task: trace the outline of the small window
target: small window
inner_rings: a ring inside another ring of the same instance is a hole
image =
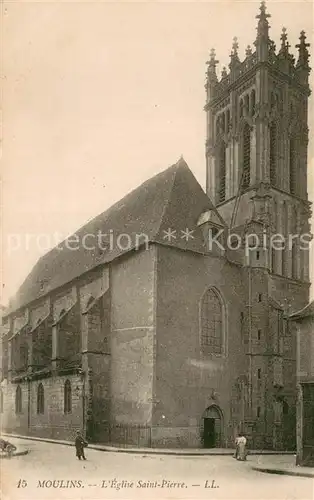
[[[259,342],[261,339],[261,329],[258,329],[257,335]]]
[[[261,378],[261,370],[259,367],[257,374],[259,381]]]
[[[67,414],[72,412],[72,399],[71,388],[71,384],[69,380],[66,380],[64,388],[64,413]]]
[[[262,302],[262,295],[260,292],[258,295],[258,302]]]
[[[249,113],[249,95],[247,94],[244,98],[244,104],[245,112],[248,113]]]
[[[21,414],[22,412],[22,394],[21,387],[18,385],[16,389],[15,402],[15,413],[17,414]]]
[[[260,417],[261,409],[258,405],[257,410],[257,417]]]
[[[37,390],[37,414],[44,414],[44,388],[42,383],[40,383]]]
[[[257,261],[260,260],[260,251],[257,251],[256,254],[256,259]]]
[[[0,413],[3,413],[3,406],[4,408],[3,399],[3,392],[1,388],[0,390]]]
[[[255,113],[255,103],[256,99],[255,90],[253,89],[251,93],[251,115],[253,116]]]
[[[241,118],[243,115],[243,110],[244,106],[242,98],[240,101],[239,112]]]
[[[241,311],[240,316],[241,322],[245,321],[244,320],[244,313],[242,312]]]

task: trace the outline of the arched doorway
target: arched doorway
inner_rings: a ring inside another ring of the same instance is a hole
[[[294,451],[296,447],[296,416],[295,407],[290,407],[288,403],[283,399],[282,409],[283,425],[283,446],[284,450],[290,451]]]
[[[202,431],[203,442],[204,448],[216,448],[222,446],[222,412],[220,408],[216,405],[212,405],[206,409],[202,417],[203,433]]]

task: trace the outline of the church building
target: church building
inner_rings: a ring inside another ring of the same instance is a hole
[[[231,447],[238,432],[245,432],[250,447],[281,450],[295,449],[296,409],[296,345],[293,331],[289,326],[289,315],[305,307],[309,297],[309,252],[301,236],[310,236],[310,205],[307,192],[309,57],[305,33],[301,31],[296,62],[289,50],[286,29],[282,32],[279,51],[269,36],[269,16],[262,2],[253,48],[247,47],[244,61],[239,59],[237,39],[233,44],[229,67],[218,78],[215,51],[211,52],[207,70],[205,111],[207,119],[206,157],[206,193],[202,188],[183,159],[146,182],[76,232],[73,236],[40,258],[20,288],[5,314],[2,340],[1,391],[2,428],[16,434],[72,440],[76,430],[81,428],[88,439],[95,442],[160,447]],[[284,243],[274,248],[273,240],[280,235],[284,237]],[[297,235],[290,243],[289,235]]]

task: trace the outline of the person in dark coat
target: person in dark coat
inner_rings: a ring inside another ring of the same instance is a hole
[[[87,443],[84,439],[80,431],[77,431],[77,433],[75,441],[76,455],[80,461],[82,457],[84,461],[86,458],[84,452],[84,447],[88,446],[87,445]]]

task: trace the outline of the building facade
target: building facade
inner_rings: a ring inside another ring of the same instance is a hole
[[[297,391],[298,395],[297,402],[297,457],[296,461],[297,465],[306,466],[314,466],[314,303],[312,302],[302,310],[294,314],[290,318],[297,341]]]
[[[255,50],[247,48],[245,61],[239,61],[237,41],[234,43],[228,72],[224,69],[220,80],[217,76],[215,55],[212,51],[208,67],[206,89],[207,138],[206,143],[207,193],[203,191],[183,159],[148,181],[75,233],[70,241],[79,243],[73,250],[67,241],[41,258],[22,285],[5,318],[7,331],[3,338],[2,391],[3,429],[15,433],[71,439],[77,428],[82,428],[89,439],[100,442],[140,444],[145,446],[216,447],[232,446],[237,432],[244,432],[253,448],[295,449],[296,369],[295,336],[287,320],[288,314],[304,307],[308,301],[309,285],[308,250],[301,245],[300,235],[309,234],[310,209],[307,194],[307,102],[310,91],[308,85],[308,45],[302,32],[298,46],[299,56],[296,63],[289,51],[286,33],[282,34],[281,47],[277,54],[269,37],[268,14],[261,4]],[[274,250],[270,239],[278,233],[284,236],[284,247]],[[298,235],[292,245],[286,244],[290,233]]]

